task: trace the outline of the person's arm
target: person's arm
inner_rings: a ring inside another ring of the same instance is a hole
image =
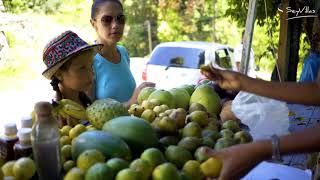
[[[272,145],[271,140],[262,140],[251,143],[238,145],[218,151],[214,152],[215,151],[210,152],[212,156],[216,157],[222,160],[223,166],[220,175],[219,180],[232,179],[237,179],[245,175],[256,165],[263,160],[267,160],[271,159],[272,155]],[[320,125],[313,128],[306,129],[303,131],[280,137],[279,147],[281,156],[282,155],[300,153],[307,153],[316,152],[320,151]]]
[[[146,87],[155,87],[155,84],[151,82],[144,82],[140,84],[135,90],[132,96],[127,102],[123,103],[125,107],[129,107],[133,104],[137,102],[137,99],[139,95],[141,90]]]
[[[285,101],[289,103],[295,103],[307,105],[320,105],[320,81],[308,83],[285,82],[283,83],[275,82],[271,82],[249,78],[242,78],[242,86],[241,90],[267,97],[280,100]]]
[[[238,61],[236,61],[236,67],[238,72],[240,72],[240,66],[242,64]]]
[[[320,76],[316,82],[307,83],[285,82],[281,83],[277,82],[271,82],[258,79],[254,79],[239,73],[231,71],[225,70],[221,70],[211,67],[211,71],[201,72],[210,79],[218,83],[220,87],[224,89],[231,90],[245,91],[267,97],[284,101],[291,103],[295,103],[309,105],[320,105]]]

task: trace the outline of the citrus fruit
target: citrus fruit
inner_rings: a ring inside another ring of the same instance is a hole
[[[84,175],[82,171],[78,168],[72,168],[66,175],[64,179],[65,180],[82,180],[84,179]]]
[[[151,174],[152,174],[152,170],[153,170],[151,166],[150,167],[150,163],[146,160],[141,159],[137,159],[132,162],[131,161],[130,168],[131,169],[132,169],[141,173],[141,180],[148,180]]]
[[[119,172],[118,173],[116,176],[115,180],[141,180],[141,173],[137,171],[133,170],[129,168],[125,168],[127,169],[124,169]]]
[[[71,152],[72,148],[72,146],[68,144],[69,145],[64,145],[61,149],[61,155],[66,159],[70,159],[72,156]]]
[[[3,165],[1,169],[5,177],[6,176],[13,176],[13,167],[16,161],[9,161]]]
[[[36,170],[35,164],[33,160],[29,158],[25,157],[24,157],[22,158],[21,158],[14,163],[13,170],[13,175],[18,179],[29,179],[35,174]]]
[[[63,168],[65,172],[67,172],[73,168],[74,166],[75,168],[75,162],[71,160],[66,161],[63,165]]]
[[[200,165],[201,170],[207,178],[208,177],[215,178],[219,177],[220,172],[222,167],[222,161],[219,159],[212,157],[210,158],[206,161]]]
[[[105,159],[104,155],[99,151],[94,149],[89,149],[91,150],[87,150],[80,154],[77,160],[77,167],[83,171],[84,172],[85,172],[93,165],[100,162],[103,163]]]

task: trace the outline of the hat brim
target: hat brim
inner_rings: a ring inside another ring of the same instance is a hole
[[[42,75],[51,81],[52,77],[61,66],[73,57],[84,51],[92,49],[93,51],[94,49],[94,53],[98,53],[101,49],[104,46],[101,44],[97,44],[93,45],[90,45],[84,46],[70,53],[63,59],[59,62],[53,66],[48,68],[44,71],[43,71]]]

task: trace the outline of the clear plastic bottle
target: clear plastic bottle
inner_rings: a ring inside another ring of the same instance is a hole
[[[19,128],[18,134],[19,140],[14,146],[15,159],[18,159],[22,157],[31,157],[32,153],[31,137],[31,133],[32,129],[30,128],[21,128],[20,130]]]
[[[15,144],[18,140],[17,133],[17,129],[16,124],[12,123],[9,123],[5,125],[5,131],[4,135],[0,137],[0,158],[5,161],[15,160],[14,159],[14,150],[13,148]]]
[[[62,179],[61,174],[61,167],[60,144],[60,135],[57,122],[52,113],[52,105],[47,102],[38,102],[35,106],[36,121],[34,125],[33,125],[31,138],[33,151],[33,156],[35,160],[39,177],[40,180],[58,180]]]

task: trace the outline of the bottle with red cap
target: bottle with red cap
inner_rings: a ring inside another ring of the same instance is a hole
[[[31,137],[33,153],[34,161],[35,159],[38,174],[40,180],[57,180],[61,179],[61,167],[60,144],[60,135],[58,126],[57,121],[52,114],[52,109],[53,109],[51,104],[47,102],[39,102],[35,104],[36,123],[33,125]]]

